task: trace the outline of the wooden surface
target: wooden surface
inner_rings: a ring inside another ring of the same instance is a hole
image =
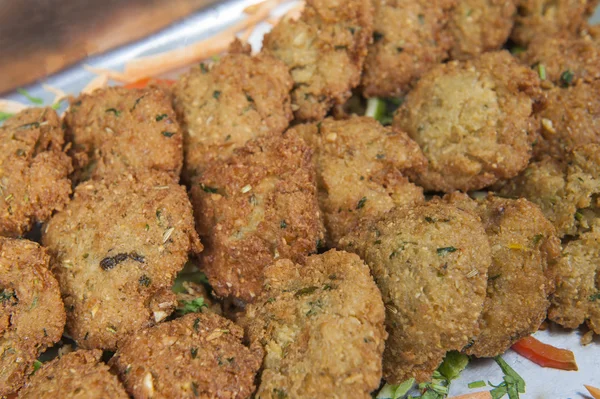
[[[167,26],[193,12],[219,0],[0,0],[0,93],[7,92],[50,75],[88,56],[101,53],[124,44],[140,39]]]

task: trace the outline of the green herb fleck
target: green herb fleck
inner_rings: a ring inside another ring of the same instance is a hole
[[[468,388],[472,389],[485,387],[486,385],[486,383],[482,380],[478,380],[480,381],[475,381],[468,384]]]
[[[537,67],[537,71],[539,76],[541,80],[546,80],[547,76],[546,73],[546,69],[544,65],[542,64],[538,64]]]
[[[360,209],[364,207],[365,203],[367,202],[367,198],[366,197],[362,197],[358,202],[356,206],[356,209]]]
[[[160,121],[164,120],[162,119],[168,118],[168,115],[166,114],[159,114],[161,115],[157,115],[155,119],[156,119],[157,122]]]
[[[203,191],[209,193],[217,193],[218,191],[218,189],[213,187],[208,186],[202,183],[200,183],[200,186]]]
[[[203,74],[205,74],[209,72],[209,70],[205,63],[200,63],[200,69]]]
[[[532,240],[534,245],[540,244],[539,243],[544,237],[544,235],[542,234],[536,234],[533,238]]]
[[[190,301],[181,301],[181,302],[177,309],[178,314],[183,315],[200,312],[202,308],[208,306],[204,302],[204,297],[198,297]]]
[[[213,93],[213,98],[217,99],[217,100],[219,99],[221,95],[221,91],[218,91],[216,89]]]
[[[511,368],[501,356],[496,356],[498,357],[493,358],[500,367],[504,373],[505,377],[509,377],[516,386],[519,393],[525,393],[525,382],[521,376],[513,369]],[[509,383],[505,378],[505,382],[508,384]]]
[[[590,301],[593,301],[600,300],[600,291],[595,294],[591,295],[589,298]]]
[[[43,101],[41,98],[35,97],[29,94],[25,89],[19,88],[18,87],[17,92],[20,94],[24,96],[32,103],[38,105],[43,105],[44,102]]]
[[[581,212],[577,211],[575,214],[575,219],[580,222],[582,221],[584,216],[583,215]]]
[[[142,275],[139,279],[139,284],[142,286],[149,287],[151,283],[151,279],[146,275]]]
[[[36,372],[38,370],[43,366],[43,363],[40,361],[39,360],[35,360],[33,364],[33,368],[34,370],[32,374]]]
[[[299,297],[312,294],[313,293],[319,288],[315,286],[308,286],[310,287],[306,287],[299,290],[295,293],[295,297]]]
[[[568,69],[561,74],[560,78],[560,82],[562,87],[567,87],[571,85],[573,81],[575,75],[574,74],[570,69]]]
[[[418,20],[421,25],[424,25],[425,23],[425,18],[424,14],[418,14]]]
[[[16,297],[14,292],[7,289],[5,289],[0,292],[0,302],[4,302]]]
[[[427,216],[426,218],[425,216],[425,221],[429,223],[435,223],[435,220],[432,218]]]
[[[199,396],[198,385],[197,383],[193,382],[191,383],[192,391],[195,397],[197,397]]]
[[[437,248],[437,252],[438,256],[444,256],[450,253],[456,252],[457,250],[457,248],[450,246],[451,247],[447,247]]]
[[[273,388],[273,391],[276,396],[277,399],[283,399],[287,398],[287,394],[286,394],[285,390],[278,388]]]
[[[192,359],[195,359],[197,356],[198,352],[198,348],[194,347],[192,349],[191,347],[191,351],[190,349]]]
[[[87,259],[89,257],[89,253],[85,253],[83,256],[83,259]]]
[[[287,228],[287,224],[285,220],[281,220],[280,224],[280,228],[282,229],[286,229]]]
[[[110,109],[106,109],[105,113],[113,113],[115,116],[116,117],[120,116],[121,112],[114,108],[108,108]]]
[[[197,317],[194,321],[193,326],[193,328],[197,333],[199,330],[200,319],[198,318]]]
[[[0,112],[0,122],[2,122],[8,119],[14,115],[15,114],[3,112]]]
[[[161,134],[166,137],[170,138],[171,137],[176,134],[173,132],[163,131]]]
[[[373,40],[374,42],[378,42],[384,38],[384,34],[376,31],[374,32],[373,33]]]

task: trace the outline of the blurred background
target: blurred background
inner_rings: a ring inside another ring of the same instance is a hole
[[[73,0],[69,1],[51,0],[0,0],[0,93],[7,92],[35,81],[40,78],[50,75],[88,56],[98,54],[121,45],[137,40],[168,26],[190,14],[220,0]]]

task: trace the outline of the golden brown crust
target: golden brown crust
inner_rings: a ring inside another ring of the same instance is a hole
[[[511,34],[511,39],[518,44],[527,45],[536,37],[545,37],[557,35],[572,35],[578,32],[580,28],[584,25],[587,19],[593,12],[599,0],[517,0],[517,13],[515,21],[515,26]]]
[[[381,291],[386,308],[386,325],[389,335],[384,354],[384,377],[388,383],[396,384],[413,377],[420,381],[428,381],[449,350],[461,350],[479,332],[478,323],[486,295],[488,269],[491,263],[490,247],[480,219],[468,211],[464,211],[435,198],[424,204],[411,207],[396,208],[388,213],[379,221],[367,226],[361,226],[340,241],[342,247],[358,253],[366,261]]]
[[[403,132],[396,129],[384,127],[374,119],[366,117],[351,117],[346,120],[325,119],[322,123],[310,125],[300,125],[294,128],[315,150],[318,180],[320,205],[323,213],[329,246],[336,246],[340,239],[365,219],[375,220],[395,206],[408,205],[424,202],[422,189],[409,182],[401,173],[410,170],[416,173],[425,169],[426,160],[418,145]]]
[[[562,162],[548,157],[536,162],[532,162],[520,175],[498,187],[498,191],[501,195],[526,198],[540,206],[545,215],[555,225],[559,237],[578,234],[589,229],[591,219],[596,218],[595,214],[600,208],[600,204],[597,197],[600,193],[600,144],[589,144],[575,148]]]
[[[437,67],[424,76],[408,96],[394,118],[394,126],[406,131],[421,147],[429,162],[429,167],[425,173],[407,174],[427,191],[441,191],[445,192],[477,190],[493,184],[498,180],[513,177],[526,167],[531,156],[531,145],[535,133],[534,105],[540,94],[539,79],[533,71],[521,65],[506,51],[483,54],[474,60],[462,62],[453,61]]]
[[[83,348],[115,349],[118,341],[137,330],[166,318],[176,305],[171,288],[176,274],[183,268],[190,252],[198,252],[202,248],[195,230],[191,206],[184,187],[174,184],[170,175],[157,172],[152,172],[137,178],[124,176],[111,181],[100,180],[83,183],[76,188],[74,198],[64,211],[55,215],[44,230],[43,242],[52,255],[52,270],[58,279],[67,311],[67,332]]]
[[[369,47],[361,84],[363,94],[367,97],[397,97],[405,94],[419,77],[447,58],[452,44],[452,39],[448,26],[451,12],[455,5],[456,0],[372,0],[375,7],[373,42]]]
[[[103,399],[107,398],[124,399],[129,397],[116,376],[110,373],[108,366],[101,362],[102,350],[79,350],[69,353],[46,364],[32,376],[24,387],[19,393],[19,399]]]
[[[248,348],[242,344],[243,330],[232,322],[213,313],[191,313],[181,318],[139,331],[124,342],[109,363],[117,370],[127,390],[135,398],[203,398],[242,399],[250,397],[255,388],[254,380],[262,360],[262,348],[256,344]]]
[[[466,350],[467,354],[479,357],[492,357],[502,354],[516,341],[535,332],[546,317],[546,312],[550,304],[549,297],[554,291],[554,263],[560,255],[561,247],[555,229],[536,205],[524,199],[513,200],[491,196],[479,201],[474,201],[464,194],[455,193],[445,197],[446,201],[462,209],[470,210],[481,218],[489,241],[492,255],[492,263],[488,272],[487,295],[479,322],[480,332],[471,342]]]
[[[576,328],[585,322],[593,332],[600,335],[600,218],[596,218],[591,230],[583,234],[578,238],[567,243],[563,251],[563,255],[556,268],[557,280],[557,286],[548,315],[549,319],[567,328]]]
[[[72,172],[71,159],[63,152],[64,136],[60,120],[55,111],[49,108],[30,108],[7,120],[0,128],[0,235],[15,237],[24,235],[35,222],[44,222],[49,219],[53,212],[62,209],[68,201],[71,193],[71,183],[67,176]]]
[[[359,84],[362,68],[367,52],[367,46],[372,39],[373,9],[370,1],[360,0],[307,0],[303,13],[299,20],[284,19],[274,27],[272,31],[265,36],[262,51],[283,61],[289,68],[295,84],[291,94],[295,118],[301,121],[317,121],[323,119],[332,106],[344,103],[351,95],[351,90]]]
[[[536,38],[532,41],[527,50],[519,55],[520,60],[531,66],[543,66],[545,71],[546,79],[562,87],[582,81],[587,83],[600,79],[600,42],[594,40],[587,36],[549,37],[545,35]],[[571,77],[563,75],[566,71],[572,73]]]
[[[280,137],[263,137],[253,140],[234,152],[233,156],[227,160],[215,162],[201,176],[194,180],[190,193],[196,212],[197,228],[207,247],[200,260],[214,290],[221,296],[233,296],[249,302],[259,294],[263,278],[263,268],[278,258],[285,258],[300,262],[308,254],[316,251],[317,243],[325,237],[317,199],[316,179],[311,150],[304,142],[290,132]]]
[[[589,84],[581,82],[574,87],[562,88],[553,88],[546,92],[546,107],[539,113],[540,127],[540,133],[534,147],[534,158],[539,159],[549,156],[560,161],[564,160],[574,148],[587,144],[600,144],[600,99],[598,95],[600,91],[600,80]]]
[[[454,40],[450,52],[451,58],[463,60],[475,57],[484,52],[498,50],[505,44],[512,30],[516,11],[515,0],[459,0],[452,14],[449,25],[449,29]]]
[[[265,269],[265,285],[262,293],[255,303],[248,306],[246,315],[242,322],[252,343],[261,343],[266,351],[260,385],[255,396],[262,399],[295,398],[370,398],[370,392],[378,387],[381,379],[381,365],[385,339],[387,335],[384,328],[384,308],[381,296],[364,262],[356,255],[333,250],[324,254],[310,256],[303,267],[288,260],[281,260]]]
[[[277,59],[264,54],[254,57],[244,54],[232,54],[225,57],[212,67],[202,64],[181,77],[174,89],[176,110],[184,128],[184,146],[185,158],[184,179],[189,182],[193,176],[200,173],[214,161],[226,159],[237,148],[241,147],[250,139],[264,135],[277,136],[284,132],[292,118],[291,103],[289,93],[293,85],[287,66]]]
[[[70,153],[74,160],[75,168],[74,180],[79,182],[94,177],[106,177],[149,170],[162,171],[171,175],[174,182],[178,183],[183,161],[183,140],[181,131],[172,108],[170,96],[164,91],[158,88],[138,89],[128,89],[121,87],[113,87],[99,90],[89,95],[85,94],[74,100],[64,118],[67,129],[67,139],[72,145]]]
[[[61,339],[65,323],[65,312],[57,282],[48,269],[49,257],[44,249],[37,244],[26,240],[0,238],[0,396],[12,393],[22,386],[27,375],[34,371],[33,363],[45,349]]]

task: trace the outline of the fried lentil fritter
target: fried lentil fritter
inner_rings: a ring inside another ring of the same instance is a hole
[[[499,195],[523,197],[539,205],[545,215],[555,225],[559,237],[575,235],[590,228],[590,220],[595,218],[600,209],[600,144],[590,144],[574,148],[563,162],[547,157],[539,161],[531,163],[527,169],[517,177],[498,187]]]
[[[24,387],[19,393],[19,399],[99,399],[114,398],[127,399],[128,395],[116,376],[110,373],[108,366],[101,361],[102,351],[98,350],[79,350],[57,358],[46,364],[32,376]]]
[[[582,234],[578,238],[567,243],[564,248],[562,256],[556,268],[556,272],[558,277],[556,291],[553,297],[552,304],[548,314],[549,319],[567,328],[576,328],[585,321],[593,332],[600,335],[600,218],[596,218],[590,230]]]
[[[255,388],[254,380],[262,359],[262,348],[257,344],[247,347],[242,344],[243,329],[232,322],[213,313],[192,313],[180,318],[146,329],[141,330],[124,341],[110,363],[118,372],[128,392],[135,398],[206,398],[240,399],[250,397]]]
[[[226,56],[210,69],[206,64],[202,64],[181,77],[174,89],[176,110],[184,127],[184,144],[185,160],[184,177],[188,182],[195,175],[200,173],[214,161],[225,159],[231,155],[234,149],[242,146],[250,139],[263,135],[277,136],[283,132],[292,118],[291,102],[289,93],[293,85],[287,66],[273,57],[263,54],[254,57],[244,54],[232,54]]]
[[[600,79],[600,42],[592,39],[588,36],[549,37],[544,35],[534,39],[526,51],[520,54],[519,58],[526,64],[539,68],[543,67],[547,79],[560,87],[566,87],[581,81],[589,83]]]
[[[433,67],[448,58],[448,53],[453,43],[452,36],[448,28],[451,13],[455,5],[455,0],[379,0],[373,1],[375,8],[373,42],[369,47],[361,84],[364,97],[395,97],[404,95],[421,76]]]
[[[363,219],[376,219],[395,206],[408,205],[424,202],[424,196],[421,188],[411,183],[401,173],[408,170],[418,173],[426,168],[426,160],[418,145],[403,132],[396,129],[384,127],[374,119],[366,117],[352,117],[346,120],[325,119],[322,123],[309,125],[299,125],[294,129],[315,149],[316,157],[320,204],[323,212],[329,246],[335,246],[341,238],[355,227]]]
[[[517,12],[514,29],[511,34],[511,39],[517,43],[523,45],[527,45],[535,38],[559,35],[567,36],[577,33],[584,25],[588,17],[593,13],[594,9],[598,3],[598,0],[516,0],[517,8]]]
[[[149,170],[162,171],[170,174],[174,182],[178,182],[183,162],[183,138],[172,107],[170,96],[164,91],[158,88],[138,89],[128,89],[121,87],[112,87],[105,89],[97,90],[90,95],[85,94],[74,100],[64,119],[67,129],[66,133],[68,141],[72,143],[70,154],[74,158],[75,169],[74,180],[81,181],[94,177],[104,177]]]
[[[24,235],[37,222],[44,222],[52,216],[53,211],[60,210],[65,206],[71,193],[71,183],[67,176],[72,172],[71,159],[63,152],[64,136],[60,120],[55,111],[49,108],[30,108],[7,120],[0,128],[0,235],[15,237]]]
[[[324,239],[324,231],[318,205],[315,170],[312,161],[312,151],[303,140],[289,132],[280,137],[263,137],[253,140],[234,152],[231,158],[213,163],[192,185],[191,194],[196,214],[197,228],[207,248],[201,258],[203,268],[215,292],[221,296],[232,296],[250,302],[259,294],[263,281],[263,269],[277,258],[285,258],[300,262],[303,258],[317,249],[317,244]]]
[[[581,82],[574,87],[562,88],[554,88],[546,92],[546,107],[539,113],[541,124],[540,134],[534,147],[534,157],[539,160],[548,155],[557,160],[564,160],[573,149],[582,145],[595,143],[600,145],[600,99],[598,95],[600,91],[600,80],[589,84]]]
[[[469,211],[461,210],[436,198],[422,205],[396,208],[386,214],[381,220],[366,226],[361,226],[340,241],[341,247],[359,254],[369,266],[383,297],[386,308],[386,326],[389,336],[385,346],[383,365],[384,377],[388,383],[396,384],[413,377],[421,382],[428,381],[443,359],[447,351],[463,349],[479,332],[478,321],[484,305],[489,267],[491,263],[490,247],[480,219]]]
[[[57,282],[48,269],[49,257],[43,248],[34,242],[1,237],[0,242],[0,396],[9,394],[20,388],[25,381],[26,376],[34,371],[33,364],[39,355],[48,347],[59,341],[62,335],[65,323],[65,312]]]
[[[175,297],[171,290],[175,276],[183,268],[190,252],[199,252],[202,248],[195,230],[191,206],[185,188],[171,182],[173,177],[165,173],[153,172],[137,178],[123,176],[117,179],[92,181],[81,184],[76,188],[74,198],[63,212],[56,214],[45,228],[43,242],[52,255],[52,270],[59,281],[67,312],[67,331],[80,348],[114,350],[118,341],[141,328],[162,320],[170,314],[176,305]]]
[[[359,84],[364,61],[367,54],[367,45],[372,41],[373,10],[371,2],[362,0],[307,0],[303,13],[299,20],[285,19],[280,22],[264,37],[263,52],[272,55],[281,60],[287,65],[294,81],[294,87],[291,94],[295,119],[302,121],[316,121],[324,118],[330,108],[336,104],[343,104],[351,95],[351,90]]]
[[[462,62],[453,61],[437,67],[422,77],[395,116],[393,125],[407,132],[421,147],[429,162],[428,170],[424,173],[407,174],[427,191],[441,191],[445,192],[478,190],[494,183],[498,180],[514,177],[527,166],[531,153],[535,130],[534,105],[540,94],[539,79],[533,71],[521,65],[506,51],[483,54],[474,60]]]
[[[546,313],[550,304],[549,297],[554,291],[554,265],[561,252],[560,241],[556,235],[555,229],[536,205],[524,199],[513,200],[490,196],[482,200],[474,201],[464,194],[455,193],[444,198],[450,203],[462,209],[472,211],[481,218],[489,241],[492,255],[492,263],[488,272],[487,296],[484,305],[484,310],[479,320],[480,334],[475,337],[466,350],[467,354],[479,357],[492,357],[502,354],[516,341],[535,332],[546,317]]]
[[[450,53],[453,59],[463,60],[475,57],[484,52],[498,50],[504,45],[510,35],[514,22],[514,16],[516,12],[515,0],[458,0],[456,7],[453,11],[449,25],[450,31],[454,40]]]
[[[385,339],[387,335],[384,328],[384,308],[380,293],[373,281],[368,268],[360,258],[353,254],[332,250],[324,254],[310,256],[303,267],[288,260],[281,260],[265,269],[265,281],[263,291],[255,303],[248,306],[246,315],[242,322],[245,326],[250,342],[262,344],[266,352],[260,384],[255,398],[370,398],[370,392],[378,387],[381,379],[381,365]]]

